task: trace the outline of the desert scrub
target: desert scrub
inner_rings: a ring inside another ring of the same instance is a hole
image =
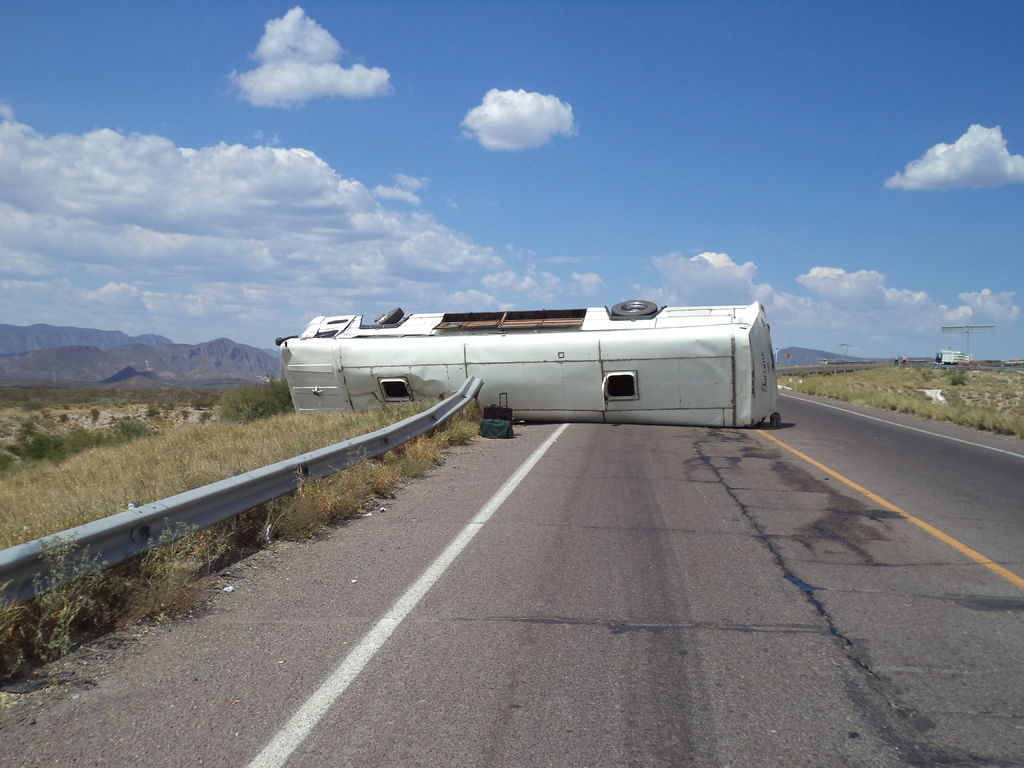
[[[967,370],[955,370],[949,373],[949,383],[954,386],[959,386],[967,384],[969,379]]]
[[[85,387],[65,388],[0,386],[0,408],[15,408],[25,411],[37,411],[47,408],[59,408],[66,409],[95,407],[99,409],[143,403],[152,403],[164,409],[188,402],[197,407],[213,407],[221,398],[221,391],[214,389],[197,389],[176,387],[145,390],[131,388],[119,389],[115,387]]]
[[[221,418],[229,421],[247,422],[291,411],[292,405],[289,387],[286,380],[271,379],[269,382],[243,386],[227,391],[222,395],[218,410]]]
[[[120,445],[150,434],[152,429],[144,422],[130,419],[116,421],[109,430],[92,430],[76,427],[64,432],[46,430],[33,420],[26,421],[18,430],[14,443],[9,450],[23,460],[47,461],[62,461],[70,456],[100,445]],[[62,423],[67,422],[66,418],[57,420]]]
[[[481,412],[473,403],[443,425],[383,455],[317,481],[304,482],[297,491],[271,501],[216,526],[197,531],[110,570],[86,576],[26,604],[0,607],[0,679],[68,650],[84,636],[146,616],[172,615],[190,605],[203,586],[196,578],[214,570],[224,557],[236,559],[275,538],[300,539],[315,535],[325,524],[340,521],[360,512],[369,500],[388,496],[405,479],[423,474],[440,461],[446,447],[472,441]],[[8,512],[0,522],[0,547],[10,546],[123,510],[129,501],[148,502],[322,447],[387,426],[423,409],[416,403],[358,413],[285,414],[245,424],[233,423],[193,424],[136,441],[128,446],[93,448],[60,464],[21,466],[7,473],[0,487],[0,508]]]
[[[799,376],[780,376],[779,383],[802,393],[826,396],[846,401],[958,424],[999,433],[1024,437],[1024,374],[1011,371],[990,371],[924,367],[902,368],[888,367],[840,374],[807,374]],[[940,389],[948,401],[946,405],[935,404],[922,393],[921,389]]]
[[[221,393],[186,390],[163,390],[156,392],[119,393],[107,391],[82,390],[28,391],[0,387],[0,472],[16,463],[38,461],[61,461],[73,454],[94,446],[118,444],[157,431],[175,427],[182,423],[208,420],[214,413],[213,407]]]

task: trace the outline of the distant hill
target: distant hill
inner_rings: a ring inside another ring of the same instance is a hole
[[[0,356],[19,355],[42,349],[72,346],[87,346],[105,350],[129,344],[141,344],[149,346],[172,343],[170,339],[159,335],[147,334],[133,337],[122,332],[65,326],[53,326],[46,324],[37,324],[29,326],[20,326],[0,324]]]
[[[156,380],[158,376],[152,371],[138,371],[132,366],[127,366],[113,375],[99,382],[101,384],[109,384],[132,380],[140,377],[145,379]]]
[[[0,358],[0,384],[107,384],[152,386],[157,385],[194,386],[227,385],[258,381],[280,373],[280,361],[263,350],[222,338],[195,345],[166,343],[152,346],[141,343],[127,344],[108,349],[101,349],[95,346],[67,346],[36,350],[20,355]]]

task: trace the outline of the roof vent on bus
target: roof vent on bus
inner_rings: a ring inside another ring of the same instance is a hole
[[[401,307],[396,307],[376,317],[373,324],[376,327],[394,326],[400,324],[404,316],[404,312]]]
[[[614,305],[610,311],[610,315],[613,320],[627,319],[646,318],[652,317],[659,312],[658,306],[653,302],[645,300],[634,299],[621,302]]]

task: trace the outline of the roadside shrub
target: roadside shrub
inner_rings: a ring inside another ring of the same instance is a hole
[[[34,422],[27,422],[19,428],[14,449],[17,454],[25,459],[58,461],[66,456],[63,439],[40,430]]]
[[[191,394],[189,402],[192,407],[198,409],[203,409],[212,408],[217,402],[219,398],[219,393],[208,391],[196,391]]]
[[[951,407],[961,407],[966,405],[963,398],[959,393],[948,391],[944,393],[947,403]]]
[[[229,421],[248,422],[291,411],[292,405],[289,388],[285,380],[272,379],[265,384],[246,385],[227,392],[222,396],[219,408],[221,418]]]
[[[144,437],[152,434],[152,430],[148,424],[144,421],[136,419],[124,419],[115,423],[112,438],[108,442],[119,444],[125,442]]]
[[[949,377],[951,385],[960,386],[967,384],[968,380],[968,375],[966,371],[957,369],[951,372]]]
[[[126,419],[115,423],[111,430],[100,431],[77,427],[62,435],[44,431],[34,422],[28,421],[19,428],[12,451],[24,460],[30,460],[60,462],[76,454],[101,445],[120,445],[152,434],[151,428],[143,421],[132,419]]]
[[[68,432],[61,438],[63,445],[63,458],[89,449],[101,443],[103,439],[102,433],[80,427],[76,427]]]

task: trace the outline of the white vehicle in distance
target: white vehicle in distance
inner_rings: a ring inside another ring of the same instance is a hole
[[[943,365],[955,365],[959,363],[968,363],[972,362],[971,356],[962,352],[950,350],[941,350],[939,354],[940,358],[939,362]]]

